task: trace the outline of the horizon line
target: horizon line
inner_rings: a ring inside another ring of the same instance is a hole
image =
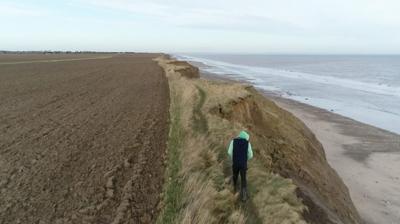
[[[360,56],[400,56],[400,53],[352,53],[348,52],[338,53],[308,53],[306,52],[302,53],[286,52],[282,53],[274,52],[264,52],[260,53],[248,52],[201,52],[197,51],[189,52],[174,52],[152,51],[111,51],[89,50],[1,50],[0,48],[0,53],[4,54],[5,53],[153,53],[176,54],[197,54],[220,55],[272,55],[270,56],[277,55],[275,56],[283,55],[281,56],[288,55],[296,55],[300,56],[315,55],[322,55],[320,56],[326,55],[333,56],[337,55]]]

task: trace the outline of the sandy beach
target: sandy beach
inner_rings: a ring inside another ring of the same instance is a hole
[[[364,124],[328,111],[274,95],[270,93],[264,93],[270,98],[274,100],[278,105],[292,113],[303,121],[314,133],[324,147],[327,159],[329,163],[339,174],[349,189],[351,197],[361,216],[366,223],[400,223],[400,136],[390,132]]]

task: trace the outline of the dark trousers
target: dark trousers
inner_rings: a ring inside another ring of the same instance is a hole
[[[241,189],[242,189],[246,188],[247,184],[246,178],[246,174],[247,168],[244,167],[232,166],[233,176],[233,182],[234,186],[237,186],[237,182],[238,176],[240,173],[241,181]]]

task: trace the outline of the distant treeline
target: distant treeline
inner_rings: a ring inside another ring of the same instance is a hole
[[[136,53],[134,52],[109,52],[91,51],[47,51],[49,50],[43,51],[10,51],[0,50],[0,54],[89,54],[87,53],[96,54],[106,54],[111,53],[109,54],[124,53]]]

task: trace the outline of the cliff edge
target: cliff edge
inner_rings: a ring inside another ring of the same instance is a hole
[[[183,131],[181,137],[185,138],[176,149],[176,155],[182,162],[178,168],[180,174],[174,177],[182,186],[181,195],[175,202],[175,212],[180,213],[172,218],[173,222],[216,223],[222,222],[231,223],[361,223],[361,219],[352,202],[347,188],[335,171],[331,168],[326,160],[323,147],[312,132],[297,118],[257,92],[253,87],[236,83],[219,82],[201,79],[197,68],[185,62],[175,61],[165,56],[156,60],[164,70],[170,84],[171,107],[170,111],[172,124],[178,119],[179,123],[176,128]],[[240,204],[231,189],[229,180],[230,174],[230,164],[226,157],[226,146],[231,138],[241,129],[250,131],[255,157],[248,170],[249,188],[251,200],[244,205]],[[165,221],[162,217],[169,214],[168,193],[165,194],[164,211],[159,219]]]

